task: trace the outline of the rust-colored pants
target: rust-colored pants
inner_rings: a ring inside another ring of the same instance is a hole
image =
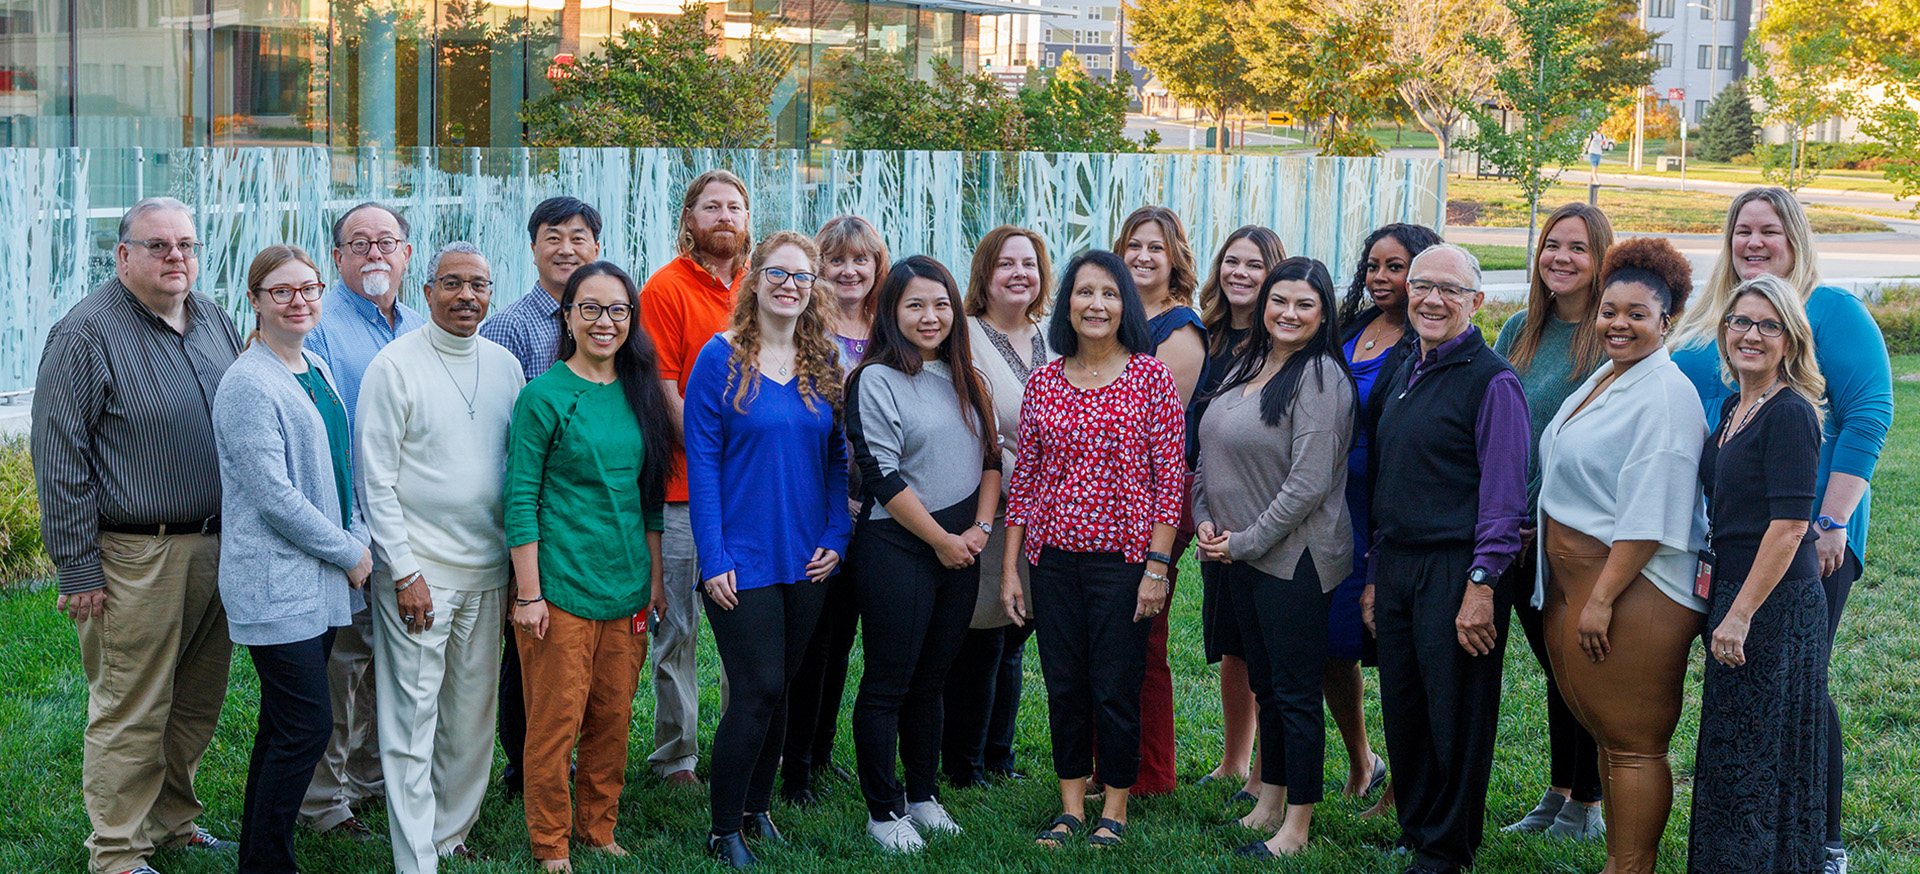
[[[1609,545],[1546,517],[1541,533],[1550,573],[1543,616],[1554,677],[1573,714],[1595,737],[1599,746],[1610,871],[1616,874],[1652,874],[1672,803],[1672,777],[1667,752],[1682,709],[1684,679],[1691,646],[1702,625],[1701,615],[1675,602],[1641,574],[1616,598],[1608,634],[1610,653],[1603,662],[1593,663],[1579,647],[1579,621],[1609,556]]]
[[[569,829],[580,841],[595,847],[613,844],[618,802],[624,786],[632,703],[645,660],[647,643],[644,634],[633,634],[630,616],[609,620],[589,620],[575,616],[549,603],[549,628],[544,641],[515,629],[522,666],[527,724],[524,764],[524,813],[534,858],[542,860],[569,858]],[[573,803],[569,811],[568,774],[570,753],[575,763]]]

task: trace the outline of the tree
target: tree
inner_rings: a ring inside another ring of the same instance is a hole
[[[1766,119],[1786,126],[1790,141],[1787,147],[1763,149],[1763,169],[1769,179],[1795,189],[1815,179],[1820,168],[1807,152],[1808,129],[1835,116],[1852,115],[1864,119],[1866,130],[1901,155],[1916,155],[1915,140],[1902,138],[1910,112],[1906,100],[1920,98],[1912,89],[1920,59],[1920,0],[1861,0],[1843,4],[1822,0],[1773,0],[1745,50],[1755,69],[1751,84]],[[1900,178],[1912,162],[1896,160],[1888,178]]]
[[[1904,197],[1920,195],[1920,113],[1905,101],[1920,103],[1920,56],[1889,59],[1889,67],[1895,81],[1889,96],[1863,128],[1872,136],[1887,146],[1895,158],[1884,170],[1886,178],[1901,185],[1900,194]],[[1916,203],[1912,213],[1920,217],[1920,203]]]
[[[1708,107],[1702,121],[1698,138],[1695,142],[1695,154],[1705,161],[1729,161],[1738,156],[1752,153],[1757,140],[1759,128],[1743,83],[1736,81],[1723,88]]]
[[[1846,86],[1848,66],[1845,30],[1835,27],[1816,33],[1800,33],[1782,42],[1764,42],[1771,29],[1765,23],[1750,36],[1745,52],[1753,71],[1750,82],[1768,120],[1787,126],[1790,147],[1762,149],[1762,174],[1767,180],[1796,192],[1819,176],[1819,164],[1811,158],[1807,147],[1811,128],[1833,117],[1848,114],[1856,104],[1854,92]]]
[[[1677,112],[1643,90],[1642,95],[1644,114],[1644,134],[1651,138],[1676,138],[1679,134],[1679,120]],[[1614,107],[1611,113],[1598,129],[1602,134],[1615,142],[1630,141],[1636,125],[1633,102],[1629,100]]]
[[[775,85],[786,71],[763,23],[753,26],[744,58],[726,58],[720,53],[721,37],[708,23],[705,3],[695,1],[683,6],[679,16],[640,20],[604,46],[603,52],[573,62],[548,96],[526,103],[523,112],[531,145],[708,148],[758,148],[772,145],[774,131],[768,111]]]
[[[1480,34],[1510,39],[1514,36],[1512,14],[1497,0],[1433,0],[1401,4],[1393,13],[1392,55],[1404,66],[1396,90],[1418,123],[1436,136],[1440,160],[1447,160],[1456,126],[1467,116],[1463,105],[1481,103],[1493,93],[1495,70],[1490,60],[1470,48],[1464,39],[1467,34]]]
[[[1135,152],[1151,150],[1159,141],[1158,132],[1149,132],[1143,143],[1125,137],[1126,112],[1130,101],[1129,79],[1120,75],[1104,80],[1086,75],[1075,53],[1066,53],[1059,67],[1031,79],[1018,95],[1029,137],[1030,149],[1053,152]]]
[[[1396,89],[1403,70],[1392,58],[1388,5],[1382,0],[1252,0],[1234,9],[1238,21],[1238,50],[1247,67],[1247,80],[1270,102],[1290,107],[1297,115],[1321,121],[1317,142],[1323,154],[1354,156],[1379,154],[1379,144],[1355,129],[1367,120],[1392,114],[1400,102]]]
[[[911,78],[904,66],[889,58],[850,61],[833,90],[844,126],[840,143],[847,148],[866,149],[1008,151],[1028,149],[1029,140],[1020,106],[992,76],[983,73],[967,75],[942,58],[933,59],[934,80],[930,82]]]
[[[1176,99],[1199,105],[1211,113],[1219,130],[1217,152],[1226,152],[1226,114],[1234,108],[1247,106],[1260,95],[1247,78],[1248,68],[1244,57],[1236,50],[1237,24],[1227,0],[1132,0],[1130,19],[1135,61],[1152,71]]]
[[[1597,128],[1606,106],[1593,79],[1598,72],[1588,61],[1594,49],[1589,29],[1565,26],[1565,22],[1582,22],[1607,12],[1610,0],[1503,0],[1517,23],[1518,50],[1497,38],[1479,34],[1466,36],[1470,46],[1498,69],[1494,83],[1519,126],[1506,130],[1501,121],[1477,103],[1464,106],[1478,129],[1460,144],[1479,153],[1482,160],[1513,173],[1529,204],[1529,270],[1540,200],[1568,163],[1576,160],[1587,136]]]
[[[1660,64],[1652,55],[1653,35],[1637,24],[1640,0],[1600,0],[1598,10],[1575,20],[1572,26],[1588,47],[1575,62],[1581,75],[1572,81],[1572,92],[1575,96],[1613,103],[1622,100],[1631,101],[1631,95],[1645,89]]]

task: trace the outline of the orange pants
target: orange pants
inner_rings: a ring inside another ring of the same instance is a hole
[[[1592,662],[1579,646],[1579,621],[1609,556],[1609,545],[1546,517],[1541,533],[1550,576],[1544,607],[1544,626],[1555,680],[1573,714],[1598,740],[1610,872],[1617,874],[1652,874],[1671,808],[1673,783],[1667,752],[1682,709],[1684,680],[1691,646],[1702,628],[1703,616],[1672,600],[1643,575],[1637,576],[1615,600],[1608,633],[1609,653],[1603,662]]]
[[[581,842],[598,847],[613,843],[619,797],[624,786],[632,705],[648,647],[644,634],[633,634],[631,617],[594,621],[572,615],[549,603],[549,628],[544,641],[515,629],[524,683],[527,728],[524,759],[524,801],[526,822],[534,858],[543,860],[569,858],[569,829]],[[568,774],[570,757],[575,765],[573,803],[569,811]]]

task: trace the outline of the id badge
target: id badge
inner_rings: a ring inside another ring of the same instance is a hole
[[[648,633],[649,625],[649,609],[643,608],[641,611],[633,615],[631,620],[632,624],[631,629],[631,633],[638,636],[643,636]]]
[[[1716,558],[1715,553],[1710,549],[1703,549],[1698,552],[1698,562],[1694,584],[1694,594],[1703,599],[1709,599]]]

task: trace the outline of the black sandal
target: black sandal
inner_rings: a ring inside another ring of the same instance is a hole
[[[1091,845],[1099,847],[1108,847],[1122,844],[1122,836],[1126,830],[1126,824],[1104,817],[1099,820],[1093,831],[1089,833],[1086,840]],[[1111,833],[1104,837],[1096,833],[1103,828]]]
[[[1068,838],[1077,833],[1084,825],[1083,819],[1063,813],[1055,818],[1048,826],[1037,833],[1035,839],[1036,843],[1047,844],[1056,849],[1064,847]],[[1063,825],[1067,827],[1067,831],[1063,832],[1056,830]]]

